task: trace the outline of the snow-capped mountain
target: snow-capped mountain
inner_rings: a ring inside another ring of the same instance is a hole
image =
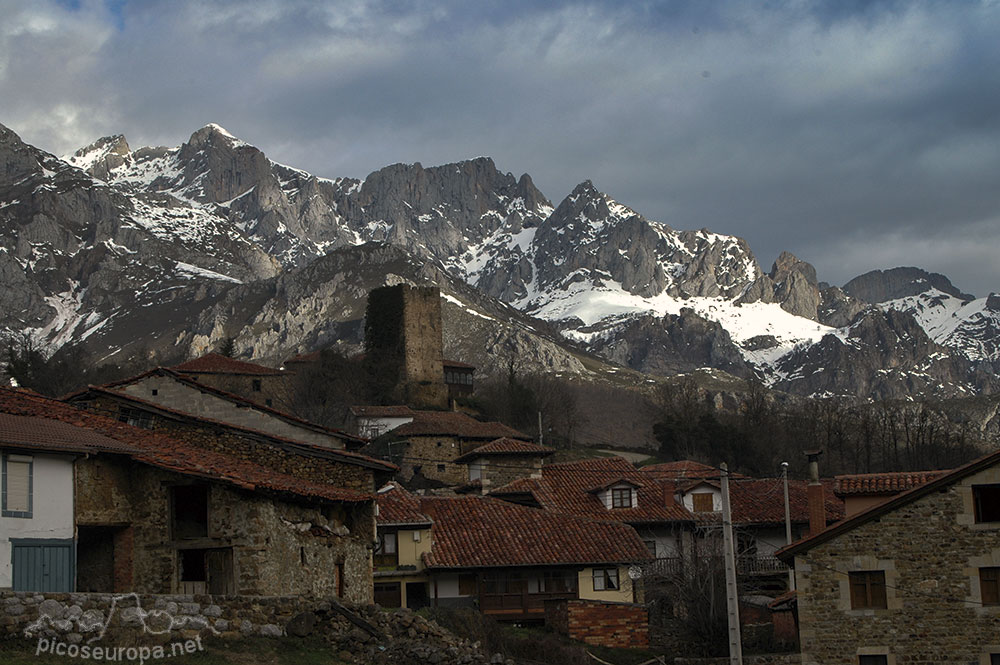
[[[73,340],[118,349],[137,339],[148,346],[194,354],[230,335],[246,353],[275,358],[331,341],[360,317],[356,303],[329,304],[320,297],[364,299],[350,273],[365,272],[364,287],[378,286],[374,273],[386,269],[381,279],[442,282],[450,304],[469,315],[449,342],[462,348],[468,320],[495,327],[516,319],[523,335],[545,341],[550,355],[540,366],[570,372],[586,371],[568,358],[583,348],[644,373],[671,374],[709,366],[740,376],[756,375],[772,386],[796,393],[901,396],[916,392],[955,395],[996,391],[1000,356],[1000,301],[994,296],[976,299],[955,289],[943,276],[906,269],[865,274],[839,289],[821,284],[812,266],[785,252],[765,274],[744,239],[702,231],[680,231],[645,217],[584,181],[554,207],[526,175],[503,173],[486,157],[436,167],[396,164],[359,179],[326,179],[277,163],[217,125],[207,125],[177,148],[130,148],[124,136],[106,137],[62,160],[26,144],[0,125],[0,273],[7,288],[0,296],[0,330],[33,332],[52,348]],[[496,333],[490,349],[524,347],[525,341]],[[374,242],[394,246],[405,254],[389,256]],[[468,348],[481,349],[485,331]]]

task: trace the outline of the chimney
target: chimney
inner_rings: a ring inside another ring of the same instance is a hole
[[[824,488],[819,479],[818,460],[823,451],[806,451],[809,465],[809,484],[807,490],[809,517],[809,534],[813,535],[826,528],[826,521]]]

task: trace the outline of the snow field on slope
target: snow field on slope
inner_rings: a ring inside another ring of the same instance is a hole
[[[818,342],[824,335],[832,333],[837,329],[788,313],[775,303],[752,303],[740,305],[722,298],[695,297],[686,299],[673,297],[664,293],[654,297],[646,298],[628,293],[616,282],[605,280],[601,286],[580,282],[572,284],[564,291],[553,292],[514,304],[534,316],[552,321],[576,317],[588,326],[604,321],[613,321],[632,314],[648,314],[661,317],[668,314],[677,315],[685,308],[691,309],[704,318],[719,323],[730,335],[737,346],[759,335],[773,335],[779,343],[776,347],[759,351],[741,350],[747,360],[759,365],[769,365],[799,344]],[[564,335],[582,342],[599,333],[586,333],[567,331]]]

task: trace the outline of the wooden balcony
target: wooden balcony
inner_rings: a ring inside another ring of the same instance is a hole
[[[643,566],[643,577],[662,577],[671,578],[684,575],[686,571],[693,571],[716,567],[721,571],[723,564],[721,555],[720,556],[700,557],[696,565],[679,557],[659,558]],[[745,555],[736,558],[737,575],[744,576],[787,574],[788,567],[774,556],[751,556]]]
[[[541,619],[544,615],[544,604],[546,600],[561,599],[573,599],[578,597],[577,591],[565,591],[567,592],[509,593],[480,593],[479,598],[479,606],[482,613],[492,615],[499,620],[508,620]]]

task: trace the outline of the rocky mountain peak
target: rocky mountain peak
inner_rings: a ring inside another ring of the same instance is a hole
[[[64,160],[92,176],[107,182],[110,178],[111,171],[123,165],[130,159],[131,150],[123,134],[101,137],[89,145],[78,150],[71,156]]]
[[[231,145],[234,144],[241,144],[246,145],[223,127],[215,123],[209,123],[192,134],[187,143],[189,145],[196,148],[201,148],[207,145],[216,144],[220,142]]]

